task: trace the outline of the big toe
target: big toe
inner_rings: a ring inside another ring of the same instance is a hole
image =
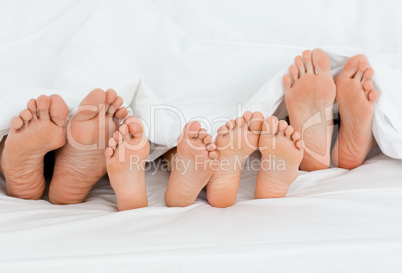
[[[64,100],[63,100],[61,96],[55,94],[50,96],[50,111],[49,109],[50,116],[52,121],[59,126],[63,127],[65,125],[69,111],[68,107]]]
[[[74,115],[74,119],[79,121],[92,119],[93,118],[105,107],[106,95],[106,93],[101,89],[95,89],[89,93],[81,102],[76,114]]]
[[[363,70],[362,73],[364,72],[365,64],[367,63],[368,66],[368,62],[365,56],[361,54],[359,54],[349,59],[345,64],[343,69],[343,73],[345,73],[348,77],[352,77],[356,75],[356,73],[360,70],[358,69]]]
[[[49,97],[45,95],[42,95],[37,98],[37,102],[38,112],[39,119],[45,120],[49,120],[50,118],[49,112],[50,104],[50,99]]]
[[[324,73],[331,73],[330,68],[330,62],[328,57],[325,52],[321,49],[314,49],[312,53],[312,60],[314,67],[317,72],[317,74]]]
[[[183,130],[183,133],[184,137],[189,138],[193,138],[198,135],[199,132],[201,128],[201,124],[200,123],[196,121],[192,121],[192,122],[187,123]]]
[[[263,114],[260,112],[254,112],[252,115],[251,119],[249,123],[249,127],[250,131],[258,133],[261,132],[264,118]]]

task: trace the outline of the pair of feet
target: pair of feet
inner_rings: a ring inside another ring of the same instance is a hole
[[[330,165],[331,155],[330,151],[333,129],[333,104],[337,103],[341,122],[336,143],[332,151],[332,160],[335,165],[342,168],[352,169],[362,164],[375,142],[372,132],[372,122],[375,104],[378,98],[378,92],[373,89],[372,77],[375,72],[369,66],[367,59],[362,55],[357,55],[349,59],[340,73],[334,81],[330,68],[330,62],[326,54],[320,48],[312,51],[307,50],[295,58],[294,64],[289,67],[289,75],[284,75],[283,82],[285,90],[285,100],[289,115],[290,123],[294,128],[302,134],[304,153],[300,168],[306,171],[325,169]]]
[[[194,121],[187,124],[178,140],[177,149],[169,159],[171,172],[165,196],[167,206],[187,206],[193,204],[201,190],[206,186],[207,199],[213,207],[227,207],[232,205],[236,199],[241,177],[242,167],[247,158],[258,148],[262,154],[255,192],[255,198],[285,197],[291,183],[297,178],[299,167],[303,154],[300,134],[284,121],[280,121],[275,117],[271,116],[265,120],[262,114],[258,112],[245,112],[243,116],[229,121],[219,129],[215,143],[212,143],[212,138],[198,122]]]
[[[143,133],[141,122],[133,117],[127,117],[127,109],[123,106],[123,101],[112,88],[106,91],[95,89],[84,98],[73,117],[67,121],[69,110],[63,99],[59,95],[43,96],[28,101],[27,108],[11,121],[9,134],[2,142],[0,148],[0,166],[6,181],[7,191],[10,196],[28,199],[40,199],[45,190],[44,163],[44,156],[49,152],[55,151],[55,161],[53,174],[49,189],[49,200],[55,204],[70,204],[83,202],[96,182],[108,173],[112,187],[116,193],[118,205],[120,210],[146,206],[147,202],[145,187],[144,164],[149,152],[149,144]],[[129,159],[136,164],[131,164],[134,169],[131,171],[126,167],[130,164]]]

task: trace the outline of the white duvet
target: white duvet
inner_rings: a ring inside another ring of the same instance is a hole
[[[55,207],[45,200],[34,201],[20,200],[6,196],[4,180],[0,180],[0,272],[268,272],[401,272],[402,266],[399,258],[402,254],[402,162],[392,158],[402,158],[402,88],[399,82],[402,74],[402,40],[401,23],[402,5],[399,1],[311,1],[212,0],[58,1],[42,0],[37,1],[0,1],[0,137],[7,133],[9,120],[23,109],[30,98],[45,94],[57,93],[63,96],[72,110],[90,90],[97,88],[115,88],[137,116],[143,119],[150,140],[154,143],[150,161],[173,146],[184,124],[192,119],[201,120],[212,135],[223,122],[248,110],[260,110],[267,116],[276,112],[281,118],[287,114],[281,103],[283,94],[281,79],[294,57],[305,49],[321,47],[329,54],[334,76],[349,57],[361,53],[366,54],[375,72],[374,83],[380,94],[373,121],[373,132],[382,152],[353,171],[335,169],[301,174],[289,191],[288,198],[267,200],[252,200],[256,171],[245,171],[236,205],[226,209],[215,209],[208,205],[203,194],[189,208],[165,208],[163,197],[169,175],[165,172],[148,170],[147,186],[150,208],[117,213],[115,199],[106,179],[97,184],[84,204]]]

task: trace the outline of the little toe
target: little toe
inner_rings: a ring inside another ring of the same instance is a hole
[[[61,96],[54,94],[49,97],[50,99],[50,107],[49,111],[51,120],[57,125],[63,127],[64,127],[69,113],[69,110],[67,105]]]
[[[292,81],[289,75],[284,75],[283,78],[283,85],[285,89],[285,91],[290,89],[292,86]]]
[[[33,119],[36,119],[37,117],[37,103],[35,99],[30,99],[28,103],[27,104],[27,109],[31,112]]]
[[[299,140],[295,141],[295,145],[300,151],[302,148],[302,142],[299,138]]]
[[[289,74],[291,77],[294,83],[299,77],[299,75],[298,68],[295,66],[297,65],[292,64],[289,68]]]
[[[306,73],[309,74],[314,74],[314,69],[312,61],[312,54],[310,50],[306,50],[302,52],[302,55],[306,69]]]
[[[23,125],[24,124],[23,120],[19,117],[15,117],[11,120],[10,124],[10,128],[14,129],[15,130],[16,130],[20,129]]]
[[[299,77],[303,76],[306,72],[304,63],[302,57],[298,55],[298,56],[295,57],[294,62],[298,70]]]
[[[312,61],[315,71],[316,69],[317,74],[331,73],[330,66],[330,62],[328,57],[325,52],[321,49],[317,48],[319,49],[314,49],[312,53]]]
[[[44,120],[49,120],[50,118],[49,112],[50,104],[50,99],[49,97],[45,95],[42,95],[38,97],[37,102],[39,119]]]

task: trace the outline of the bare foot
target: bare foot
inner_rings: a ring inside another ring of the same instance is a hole
[[[210,204],[215,207],[227,207],[233,205],[236,199],[241,177],[242,167],[247,157],[253,153],[258,147],[258,141],[264,116],[259,112],[252,113],[247,111],[242,117],[239,117],[235,120],[230,120],[226,125],[219,128],[217,137],[215,142],[219,153],[219,168],[215,171],[207,185],[207,197]]]
[[[378,92],[373,89],[373,85],[371,79],[374,73],[373,69],[369,67],[367,59],[362,55],[357,55],[348,60],[343,69],[337,77],[335,81],[336,85],[336,100],[338,107],[341,120],[338,137],[332,152],[332,156],[334,164],[341,168],[352,169],[362,164],[373,146],[376,144],[372,132],[372,122],[375,104],[378,98]]]
[[[44,157],[46,153],[59,148],[64,145],[66,141],[65,134],[65,123],[69,112],[66,104],[60,96],[56,95],[47,96],[41,95],[37,100],[32,99],[28,102],[27,109],[23,110],[18,117],[16,117],[11,121],[9,134],[4,142],[4,146],[1,158],[1,164],[6,183],[7,191],[10,196],[26,199],[39,199],[43,194],[45,189],[44,166]]]
[[[329,60],[325,53],[320,49],[315,49],[312,53],[308,50],[304,51],[302,55],[295,58],[295,64],[289,67],[289,71],[290,77],[285,74],[283,81],[285,92],[285,101],[289,113],[290,123],[296,131],[301,132],[304,145],[304,156],[300,166],[301,170],[310,171],[328,168],[330,163],[330,150],[333,128],[333,116],[332,112],[336,89],[330,70]]]
[[[122,98],[118,96],[114,90],[109,89],[106,92],[100,89],[95,89],[86,96],[81,103],[77,111],[67,124],[67,143],[60,149],[56,153],[55,164],[53,176],[49,190],[49,198],[52,203],[57,204],[70,204],[83,202],[96,182],[100,180],[106,173],[106,164],[104,154],[104,150],[108,141],[116,130],[120,121],[127,116],[127,108],[121,107],[123,103]]]
[[[130,115],[125,121],[114,134],[114,135],[109,141],[109,147],[105,150],[106,166],[111,186],[115,193],[119,211],[145,207],[148,205],[145,179],[145,160],[147,159],[150,149],[150,145],[146,137],[143,132],[143,127],[140,120]]]
[[[255,192],[255,198],[272,198],[285,197],[292,182],[297,178],[299,170],[299,166],[303,156],[303,152],[300,133],[294,131],[293,127],[288,125],[286,121],[279,121],[276,117],[271,116],[264,122],[259,141],[259,148],[262,155],[260,169],[257,178],[257,182]]]
[[[200,122],[193,121],[188,123],[184,128],[182,133],[178,140],[177,153],[172,159],[170,166],[171,170],[167,189],[165,195],[166,204],[170,207],[182,207],[190,205],[194,203],[199,193],[208,182],[213,172],[213,165],[214,161],[219,156],[215,146],[212,142],[212,137],[208,135],[205,129],[201,129]]]

